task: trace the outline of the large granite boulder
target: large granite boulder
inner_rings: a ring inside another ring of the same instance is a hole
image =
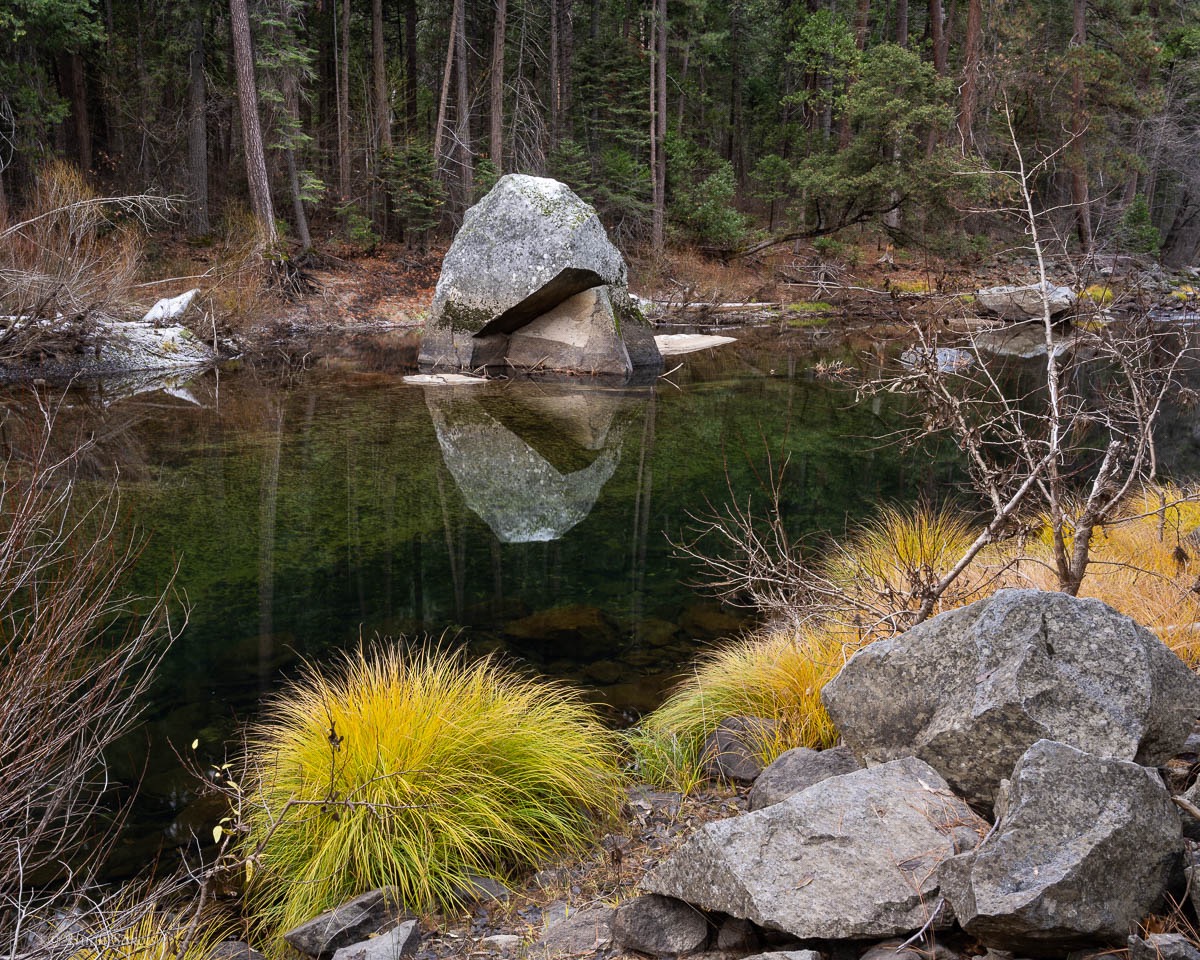
[[[502,177],[491,191],[466,213],[462,226],[445,258],[419,355],[423,365],[471,368],[500,365],[547,370],[629,375],[636,370],[660,370],[663,362],[643,317],[627,293],[627,270],[620,253],[609,240],[593,208],[563,184],[550,179],[513,174]]]
[[[914,754],[936,768],[958,793],[974,803],[990,806],[999,783],[1029,747],[1040,739],[1058,740],[1096,754],[1157,766],[1174,756],[1191,731],[1200,701],[1200,680],[1153,634],[1100,602],[1033,590],[1000,590],[991,597],[941,615],[894,638],[876,642],[858,652],[822,691],[822,698],[845,742],[868,765]]]
[[[975,292],[976,301],[981,308],[1006,320],[1019,321],[1044,317],[1047,304],[1051,317],[1072,308],[1077,298],[1069,287],[1046,284],[1012,285],[980,289]]]
[[[1124,942],[1134,925],[1150,911],[1161,897],[1184,848],[1179,823],[1167,790],[1156,772],[1129,761],[1095,756],[1061,743],[1041,739],[1025,753],[997,796],[997,828],[978,848],[942,863],[938,873],[942,893],[964,929],[990,947],[1038,956],[1056,955],[1105,942]]]
[[[805,939],[880,939],[917,930],[925,924],[937,896],[936,867],[940,861],[973,848],[989,826],[957,798],[933,769],[914,757],[824,780],[779,803],[759,811],[705,825],[641,880],[642,889],[683,900],[705,910],[718,911]]]

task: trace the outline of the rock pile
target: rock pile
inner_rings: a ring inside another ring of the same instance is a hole
[[[531,958],[699,957],[752,960],[953,960],[956,956],[1063,957],[1074,951],[1127,947],[1135,960],[1156,956],[1200,960],[1200,954],[1184,937],[1140,930],[1138,923],[1172,896],[1200,898],[1200,861],[1182,831],[1181,815],[1156,766],[1182,754],[1200,707],[1200,681],[1150,633],[1098,602],[1033,591],[1004,591],[859,652],[826,689],[825,700],[847,743],[828,752],[789,751],[757,777],[748,812],[699,827],[641,879],[642,896],[563,911],[531,946],[506,943],[492,951]],[[423,956],[411,918],[390,906],[385,891],[349,905],[339,917],[321,918],[287,941],[312,957],[370,960],[378,954]],[[386,943],[350,943],[360,915],[384,909]],[[750,717],[723,726],[722,750],[740,760],[735,740],[761,732]]]
[[[1073,950],[1125,944],[1139,920],[1158,907],[1183,866],[1185,848],[1179,815],[1155,766],[1181,751],[1200,709],[1200,682],[1155,636],[1098,602],[1045,593],[1009,590],[860,651],[826,688],[824,700],[862,770],[842,754],[821,765],[808,754],[785,755],[763,773],[762,799],[751,813],[706,825],[641,881],[665,918],[664,896],[688,905],[709,920],[708,946],[729,917],[752,922],[760,943],[854,958],[874,940],[959,929],[985,948],[1025,956],[1064,956]],[[781,784],[794,777],[799,792],[780,800]],[[663,957],[685,951],[648,951],[640,938],[625,945]],[[643,910],[632,901],[617,912]]]

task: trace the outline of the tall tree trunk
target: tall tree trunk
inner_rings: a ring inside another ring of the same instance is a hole
[[[964,151],[973,146],[974,140],[973,127],[976,107],[981,48],[982,20],[981,0],[969,0],[964,48],[964,64],[960,98],[960,107],[957,125],[960,140]]]
[[[942,77],[946,75],[948,59],[948,47],[945,29],[945,16],[941,0],[929,0],[928,15],[934,67],[938,76]]]
[[[504,173],[503,153],[504,104],[504,72],[507,8],[507,0],[496,0],[496,9],[493,34],[490,87],[490,124],[489,153],[499,175]]]
[[[473,198],[473,163],[470,128],[470,102],[467,70],[468,66],[466,37],[465,0],[456,0],[457,27],[456,50],[456,136],[459,160],[461,205],[464,210],[471,205]]]
[[[574,42],[573,23],[571,13],[571,0],[556,0],[561,4],[558,18],[559,90],[560,136],[564,135],[562,127],[565,119],[570,120],[572,108],[572,64],[574,53]],[[565,135],[570,136],[571,130],[567,129]]]
[[[383,31],[383,0],[372,0],[372,79],[375,121],[374,139],[377,161],[393,151],[393,143],[391,125],[391,105],[387,82],[386,58]]]
[[[77,52],[63,53],[60,62],[61,84],[70,104],[71,118],[69,133],[72,151],[81,171],[86,175],[90,172],[92,165],[92,142],[91,119],[88,106],[85,67],[82,55]]]
[[[308,251],[313,247],[304,205],[298,165],[296,160],[291,131],[300,129],[299,112],[300,95],[299,90],[300,81],[296,70],[290,68],[284,77],[283,88],[285,106],[289,120],[288,126],[289,131],[284,137],[284,153],[292,202],[296,233],[303,251]]]
[[[246,0],[229,0],[231,32],[234,52],[244,151],[252,212],[256,220],[264,243],[274,245],[278,240],[266,167],[263,140],[257,106],[257,92],[254,71],[254,61]]]
[[[443,167],[443,146],[450,84],[455,52],[458,23],[457,10],[462,0],[454,0],[454,9],[451,19],[441,87],[439,97],[439,104],[434,133],[433,148],[433,157],[435,165],[440,173]]]
[[[742,7],[742,0],[732,0],[730,7],[730,44],[731,66],[729,117],[729,125],[726,156],[733,166],[736,179],[739,184],[744,183],[744,140],[743,131],[744,123],[743,114],[744,62],[742,52],[742,32],[744,11]]]
[[[560,41],[559,10],[559,0],[550,0],[549,49],[549,134],[551,152],[557,147],[560,135],[561,113],[560,88],[560,68],[559,45]]]
[[[934,68],[937,75],[940,79],[946,75],[948,52],[946,41],[943,7],[941,0],[929,0],[928,11],[929,31],[932,48]],[[932,156],[939,142],[941,132],[937,128],[931,127],[926,140],[926,156]]]
[[[407,132],[410,139],[416,135],[418,105],[417,48],[417,0],[405,0],[405,80],[406,94],[405,103]]]
[[[903,49],[907,49],[909,42],[908,4],[906,0],[897,0],[896,7],[896,26],[895,43]],[[898,230],[900,226],[901,214],[898,204],[900,198],[896,192],[892,191],[890,198],[891,208],[884,214],[884,223],[890,230]],[[891,149],[891,157],[893,166],[899,168],[902,159],[900,146],[899,142],[893,142]]]
[[[655,45],[655,55],[652,60],[654,73],[654,101],[652,115],[652,139],[656,146],[654,157],[653,183],[652,247],[655,256],[661,256],[665,247],[665,201],[666,157],[665,148],[667,99],[666,95],[667,23],[667,0],[655,0],[654,31],[651,36]]]
[[[343,201],[348,200],[351,194],[351,158],[349,120],[349,63],[350,41],[350,0],[341,0],[340,33],[340,40],[335,46],[337,61],[337,123],[338,145],[338,183],[340,196]]]
[[[1078,236],[1085,255],[1091,255],[1093,240],[1086,155],[1083,139],[1086,128],[1084,71],[1082,62],[1077,62],[1072,72],[1072,144],[1068,155],[1071,168],[1072,200],[1076,208]],[[1072,45],[1081,57],[1087,42],[1086,27],[1087,0],[1073,0],[1073,32]]]
[[[205,26],[202,8],[197,8],[192,22],[192,44],[189,61],[188,146],[188,187],[191,204],[190,231],[193,236],[203,236],[211,232],[208,204],[207,90],[204,71],[205,49]]]
[[[860,53],[865,49],[869,22],[870,0],[859,0],[856,15],[854,34],[856,47]],[[839,150],[844,149],[849,146],[851,138],[850,120],[848,113],[843,113],[839,125]]]

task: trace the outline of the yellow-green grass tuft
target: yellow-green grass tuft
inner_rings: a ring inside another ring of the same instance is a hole
[[[1113,302],[1115,294],[1111,284],[1103,283],[1105,284],[1091,284],[1079,293],[1080,299],[1088,301],[1097,306],[1108,306]]]
[[[502,877],[554,855],[584,848],[601,824],[616,815],[622,796],[618,741],[574,691],[562,684],[527,677],[489,658],[475,662],[438,648],[408,653],[390,644],[350,654],[328,675],[312,669],[274,702],[248,735],[249,767],[253,781],[246,849],[264,848],[247,896],[251,914],[268,935],[280,933],[368,889],[393,886],[405,907],[418,910],[454,903],[470,876]]]
[[[938,583],[957,563],[975,540],[978,533],[962,518],[948,509],[884,507],[876,517],[862,526],[845,545],[835,546],[825,565],[826,576],[843,589],[850,607],[858,605],[864,617],[870,618],[870,611],[885,607],[892,612],[917,610],[923,601],[926,589]],[[963,605],[981,597],[994,585],[987,566],[978,561],[955,581],[938,602],[934,613]]]
[[[120,900],[113,906],[80,920],[76,918],[61,935],[51,935],[49,956],[60,955],[71,960],[209,960],[215,948],[228,934],[224,926],[204,917],[195,918],[188,912],[175,913],[145,908]]]
[[[703,779],[705,741],[722,719],[734,716],[754,716],[774,720],[774,728],[757,747],[761,761],[769,762],[787,749],[802,746],[821,748],[833,745],[838,735],[818,695],[826,682],[836,674],[856,645],[847,634],[832,629],[804,631],[781,629],[728,642],[701,658],[692,672],[658,709],[646,717],[629,741],[641,780],[686,791]]]

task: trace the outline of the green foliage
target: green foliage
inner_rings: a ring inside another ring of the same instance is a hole
[[[837,632],[778,630],[727,643],[702,659],[664,704],[644,719],[628,743],[635,756],[637,776],[648,782],[686,790],[703,778],[705,740],[723,719],[734,716],[755,716],[773,721],[775,726],[757,747],[761,759],[767,763],[785,750],[798,746],[829,747],[838,736],[819,697],[820,691],[844,663],[843,639]]]
[[[548,174],[566,184],[581,197],[593,202],[596,192],[596,186],[593,179],[591,163],[583,146],[576,140],[570,137],[561,139],[547,157],[547,170]]]
[[[500,173],[494,162],[489,157],[483,157],[475,164],[473,180],[474,198],[476,202],[489,192],[499,179]]]
[[[621,243],[643,237],[648,230],[651,215],[650,194],[650,172],[648,166],[636,159],[630,151],[614,146],[604,151],[600,159],[600,173],[590,199],[615,241]]]
[[[709,151],[677,138],[669,137],[667,146],[669,210],[671,225],[687,240],[724,251],[736,248],[743,239],[746,228],[745,219],[734,207],[736,189],[732,164]]]
[[[1161,249],[1161,236],[1151,220],[1149,206],[1145,196],[1139,193],[1123,213],[1120,224],[1119,238],[1123,248],[1132,253],[1155,254]]]
[[[845,105],[854,135],[845,149],[806,156],[795,168],[795,186],[810,197],[809,227],[826,229],[878,218],[891,208],[917,205],[930,212],[946,207],[948,183],[956,165],[948,152],[939,151],[927,156],[926,141],[929,131],[947,126],[952,118],[948,103],[952,87],[915,53],[890,43],[870,48],[862,57],[858,73],[848,91]]]
[[[828,108],[840,109],[844,106],[846,85],[852,79],[861,59],[852,30],[842,17],[827,10],[819,10],[806,17],[796,31],[796,35],[787,54],[787,62],[799,70],[804,80],[800,89],[784,98],[785,103],[797,105],[808,112],[815,113]]]
[[[382,168],[386,186],[392,201],[393,214],[398,221],[403,236],[411,243],[414,234],[424,234],[438,223],[445,198],[444,186],[437,176],[435,163],[430,145],[419,141],[409,141],[383,162]]]
[[[368,254],[374,250],[380,239],[371,220],[354,201],[348,201],[338,207],[337,212],[343,222],[346,241]]]
[[[614,816],[622,795],[614,738],[571,688],[523,676],[489,659],[470,663],[462,655],[435,649],[409,653],[389,644],[350,654],[328,675],[312,669],[277,699],[249,735],[248,782],[253,783],[246,847],[264,847],[247,899],[250,912],[269,934],[279,933],[370,888],[396,886],[401,903],[413,910],[455,903],[471,876],[501,877],[558,853],[582,849],[602,821]]]

